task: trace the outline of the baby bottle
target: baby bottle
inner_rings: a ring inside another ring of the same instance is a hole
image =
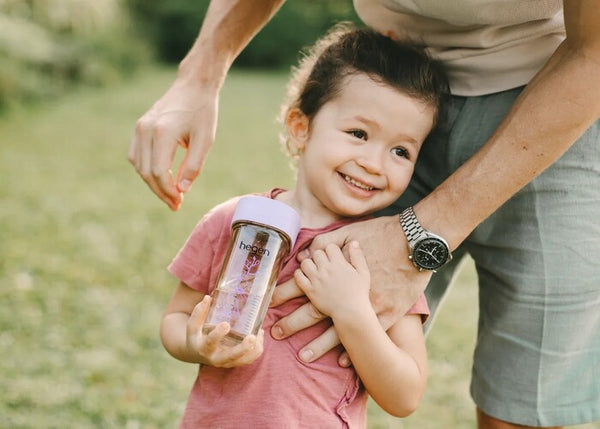
[[[234,345],[242,341],[245,336],[257,334],[262,325],[284,259],[293,247],[300,228],[300,218],[297,212],[286,204],[269,198],[256,196],[246,196],[238,201],[231,224],[232,234],[226,255],[212,297],[212,302],[202,332],[206,334],[221,322],[228,322],[231,328],[222,343],[229,345]]]

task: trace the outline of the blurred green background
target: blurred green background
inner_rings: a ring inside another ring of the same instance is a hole
[[[290,1],[241,56],[223,88],[217,142],[202,173],[179,213],[171,213],[147,188],[125,159],[135,121],[166,89],[175,75],[175,65],[193,42],[208,2],[122,0],[0,0],[0,348],[0,428],[176,428],[197,368],[172,359],[161,347],[157,333],[161,315],[176,283],[164,269],[198,220],[209,208],[233,195],[292,184],[293,175],[288,161],[279,148],[275,118],[283,96],[288,67],[296,60],[300,48],[310,43],[335,20],[355,19],[349,1]],[[393,419],[370,402],[369,428],[474,428],[473,406],[468,394],[471,354],[476,331],[477,294],[472,264],[467,263],[447,300],[428,339],[431,378],[422,406],[409,419]],[[580,428],[600,428],[598,424]],[[253,175],[246,174],[251,164]]]
[[[174,64],[181,60],[197,36],[200,24],[208,7],[208,0],[11,0],[0,0],[0,109],[17,102],[56,98],[80,84],[99,86],[110,85],[125,77],[129,77],[146,64],[155,61]],[[303,0],[287,2],[279,11],[276,18],[269,23],[236,60],[234,67],[253,68],[285,68],[294,63],[301,48],[310,44],[333,23],[341,20],[358,21],[349,0]]]

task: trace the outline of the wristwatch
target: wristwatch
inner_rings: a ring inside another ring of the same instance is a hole
[[[407,239],[410,250],[409,258],[420,271],[427,270],[434,272],[452,259],[452,256],[447,243],[443,238],[431,232],[424,229],[420,224],[416,217],[412,207],[409,207],[401,213],[400,218],[401,225]]]

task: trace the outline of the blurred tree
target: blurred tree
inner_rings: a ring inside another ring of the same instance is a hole
[[[191,46],[199,31],[200,25],[208,8],[209,0],[196,1],[192,0],[158,0],[151,2],[144,0],[125,0],[130,9],[137,32],[140,38],[146,39],[153,47],[159,59],[168,62],[176,62],[180,60]]]
[[[299,49],[311,44],[327,29],[335,22],[344,21],[359,22],[350,0],[288,0],[274,17],[239,56],[234,65],[240,67],[282,67],[292,65],[296,61]],[[144,0],[126,0],[136,18],[138,32],[154,45],[159,59],[169,62],[178,62],[183,58],[195,40],[209,4],[209,0],[194,1],[190,0],[158,0],[151,2]]]
[[[153,52],[159,60],[173,63],[180,61],[188,51],[197,35],[209,4],[209,0],[106,0],[99,1],[81,0],[0,0],[0,110],[13,102],[55,98],[79,83],[98,85],[110,84],[133,72],[139,65],[147,62]],[[310,44],[335,22],[346,20],[358,22],[350,0],[288,0],[274,18],[254,39],[235,62],[236,67],[286,67],[296,62],[299,50]]]
[[[56,97],[79,83],[103,85],[119,80],[123,75],[131,73],[137,66],[149,58],[148,49],[128,32],[129,24],[128,8],[124,7],[123,0],[84,1],[79,0],[0,0],[0,109],[10,103]]]

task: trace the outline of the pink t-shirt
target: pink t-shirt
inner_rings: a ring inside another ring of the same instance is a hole
[[[268,310],[263,325],[265,332],[263,354],[250,365],[228,369],[224,369],[201,365],[181,422],[180,428],[317,428],[365,428],[367,394],[353,368],[341,368],[336,361],[342,349],[340,345],[313,363],[303,363],[297,356],[300,349],[327,329],[332,323],[327,319],[284,340],[274,340],[269,334],[270,326],[308,301],[303,296]],[[234,198],[214,208],[202,218],[169,267],[170,272],[191,288],[208,294],[213,291],[226,252],[231,234],[230,224],[238,197]],[[319,229],[301,229],[293,250],[286,260],[278,278],[278,284],[289,280],[299,265],[296,259],[298,251],[308,246],[316,235],[336,229],[355,220],[349,218]],[[411,314],[429,315],[426,299],[422,295],[410,310]],[[263,196],[275,197],[282,189],[275,189]]]

